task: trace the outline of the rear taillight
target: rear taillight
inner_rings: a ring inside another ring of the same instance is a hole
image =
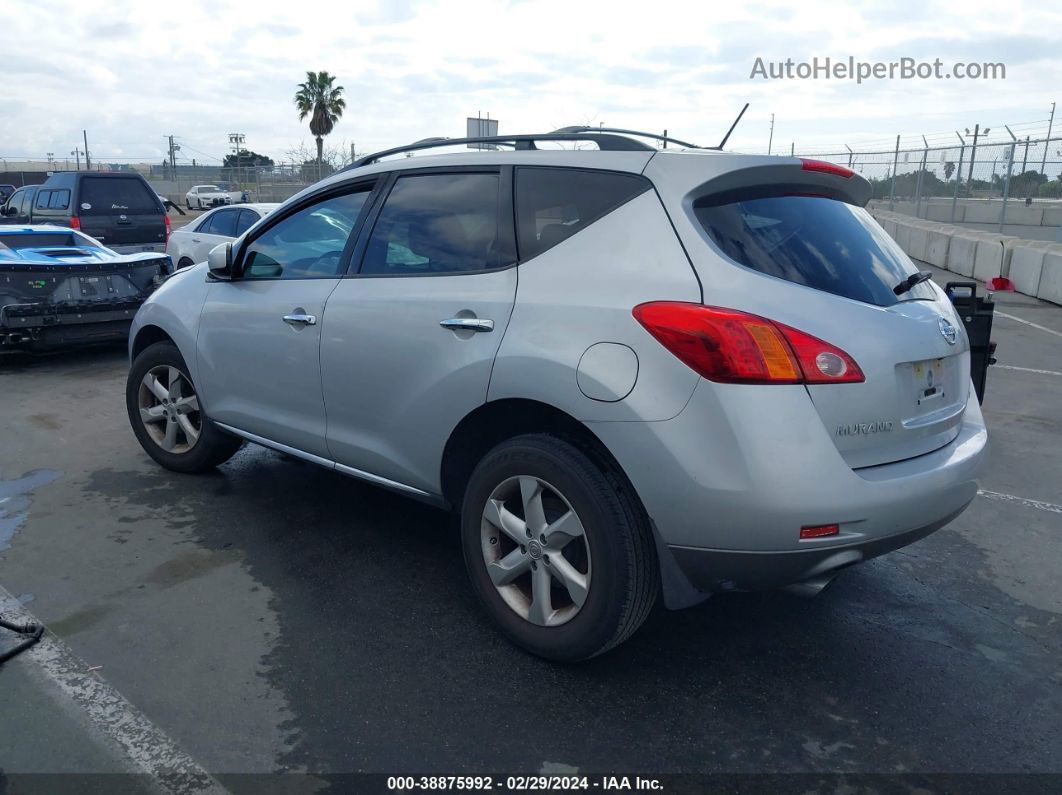
[[[168,215],[164,215],[165,231],[165,242],[169,243],[168,242],[171,232],[171,221]]]
[[[69,222],[70,228],[74,230],[81,230],[81,223],[79,217],[75,215],[70,217]]]
[[[639,323],[674,355],[702,376],[712,381],[728,383],[791,384],[853,383],[865,381],[862,371],[849,355],[835,346],[791,327],[754,315],[734,310],[681,302],[652,302],[636,306],[632,312]]]

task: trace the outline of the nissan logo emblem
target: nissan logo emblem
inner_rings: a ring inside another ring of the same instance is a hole
[[[941,317],[938,322],[940,332],[947,342],[952,345],[956,344],[957,340],[957,328],[945,318]]]

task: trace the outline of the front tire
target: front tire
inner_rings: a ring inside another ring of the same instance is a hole
[[[158,342],[147,347],[134,360],[127,379],[126,392],[127,411],[133,431],[144,450],[159,464],[170,470],[185,473],[196,473],[210,470],[227,460],[239,449],[243,441],[219,430],[210,420],[201,406],[194,386],[188,374],[188,368],[176,346],[170,342]]]
[[[498,626],[513,642],[532,653],[551,660],[570,662],[595,657],[624,641],[640,627],[650,613],[659,590],[659,573],[649,521],[623,478],[610,465],[569,439],[547,434],[529,434],[509,440],[492,449],[475,468],[466,488],[461,517],[463,553],[475,593]]]

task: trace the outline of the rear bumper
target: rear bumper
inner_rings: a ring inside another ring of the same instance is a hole
[[[720,385],[701,381],[683,412],[665,422],[588,423],[625,470],[656,528],[662,559],[669,552],[695,586],[711,590],[778,586],[816,576],[816,567],[834,568],[888,551],[932,532],[959,514],[977,494],[977,478],[987,450],[987,434],[977,400],[970,401],[955,439],[939,449],[909,460],[854,470],[842,458],[803,387]],[[799,539],[801,526],[840,524],[839,535],[815,539]]]
[[[166,253],[166,243],[157,243],[155,244],[105,244],[109,248],[117,253],[124,254],[134,254],[146,252]]]
[[[802,583],[824,584],[842,569],[900,548],[926,537],[948,523],[963,511],[964,507],[925,526],[888,536],[865,539],[859,542],[811,550],[751,552],[671,546],[669,551],[687,583],[701,593],[760,590]]]

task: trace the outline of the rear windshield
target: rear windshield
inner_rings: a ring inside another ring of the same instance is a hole
[[[693,204],[696,216],[712,240],[729,258],[740,264],[769,275],[856,300],[881,306],[891,305],[900,300],[933,299],[936,295],[928,284],[920,284],[898,297],[892,289],[917,270],[899,247],[865,210],[837,200],[814,196],[785,195],[756,197],[716,204],[710,197]]]
[[[27,248],[45,248],[78,246],[83,247],[92,245],[87,238],[76,238],[72,232],[60,232],[52,233],[25,233],[0,235],[0,248],[15,250]]]
[[[141,180],[130,178],[109,179],[105,178],[84,178],[81,183],[77,214],[82,215],[151,214],[162,215],[162,210],[159,200]]]

